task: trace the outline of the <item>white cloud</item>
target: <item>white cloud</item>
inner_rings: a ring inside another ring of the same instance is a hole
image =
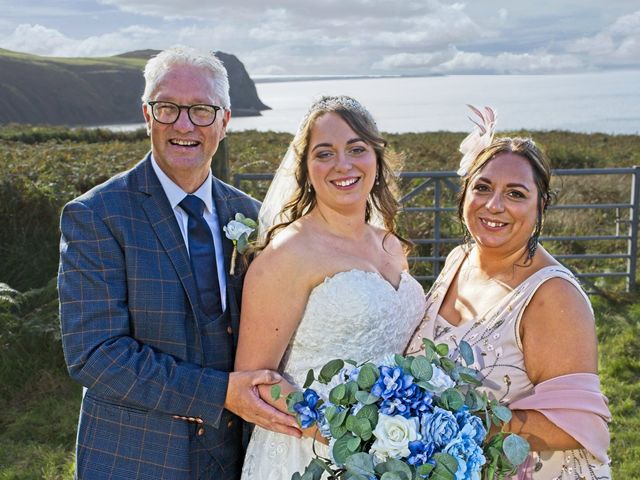
[[[613,24],[595,35],[590,37],[583,37],[569,43],[567,47],[567,51],[578,54],[582,54],[591,59],[592,63],[600,67],[613,66],[640,66],[640,10],[633,13],[619,17]]]
[[[611,0],[606,9],[594,0],[569,0],[556,8],[550,8],[554,0],[542,0],[542,6],[515,3],[506,7],[498,0],[462,3],[455,0],[403,0],[396,2],[385,0],[274,0],[265,5],[264,0],[217,0],[213,2],[198,0],[93,0],[88,3],[83,29],[72,30],[66,23],[46,9],[44,16],[0,18],[0,47],[44,55],[69,56],[100,56],[147,48],[160,49],[179,43],[236,54],[252,74],[332,74],[409,73],[416,74],[469,72],[524,73],[572,71],[578,68],[607,68],[611,66],[640,66],[640,10],[625,15],[620,12],[629,11],[629,0]],[[114,22],[90,19],[90,13],[104,13]],[[604,12],[596,21],[592,12]],[[75,7],[86,0],[73,0]],[[73,14],[82,19],[82,10]]]
[[[444,62],[433,69],[433,73],[487,73],[510,74],[527,74],[554,73],[580,70],[585,66],[580,59],[570,55],[558,55],[546,53],[529,53],[517,54],[506,52],[495,55],[484,55],[479,53],[459,51],[451,60]]]
[[[410,69],[442,74],[453,73],[489,73],[512,74],[547,73],[555,73],[565,71],[574,71],[584,67],[583,63],[577,58],[567,55],[556,55],[545,53],[531,54],[527,53],[517,54],[505,52],[495,55],[486,55],[474,52],[459,51],[452,47],[446,50],[433,53],[411,54],[404,53],[391,55],[374,64],[374,68],[392,71],[400,69],[405,70]]]
[[[159,31],[148,27],[134,26],[125,27],[115,32],[89,37],[82,40],[73,39],[56,30],[36,24],[21,24],[12,33],[2,40],[2,44],[6,49],[43,55],[68,57],[85,56],[103,56],[112,55],[138,49],[149,48],[149,38],[159,35]]]
[[[417,69],[421,70],[434,68],[453,59],[457,52],[452,48],[447,50],[433,53],[402,53],[385,56],[383,59],[373,64],[372,68],[377,69],[390,71],[405,70],[413,70]]]

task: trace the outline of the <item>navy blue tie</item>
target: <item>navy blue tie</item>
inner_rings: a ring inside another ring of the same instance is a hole
[[[187,195],[180,203],[181,208],[188,213],[188,245],[191,265],[198,291],[201,309],[209,316],[216,315],[222,313],[214,245],[211,231],[203,215],[205,204],[201,199],[194,195]]]

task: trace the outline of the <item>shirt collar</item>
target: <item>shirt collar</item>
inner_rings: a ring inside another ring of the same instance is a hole
[[[187,193],[167,176],[157,163],[152,153],[151,156],[151,160],[152,166],[164,190],[172,208],[174,210],[185,197],[186,197]],[[195,195],[203,201],[208,212],[212,213],[214,209],[212,194],[212,175],[210,171],[202,185],[192,194]]]

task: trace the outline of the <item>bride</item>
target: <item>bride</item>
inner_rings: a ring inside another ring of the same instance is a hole
[[[403,351],[412,333],[424,315],[425,303],[422,286],[409,275],[405,251],[407,243],[396,233],[395,220],[398,204],[392,192],[394,181],[389,162],[391,155],[370,113],[350,96],[323,97],[312,104],[296,134],[270,188],[260,213],[262,249],[250,266],[245,279],[240,330],[235,370],[278,369],[286,379],[280,384],[283,397],[303,384],[309,369],[319,370],[328,360],[347,357],[360,362]],[[290,479],[295,472],[303,472],[315,451],[326,458],[328,447],[313,440],[316,431],[304,431],[301,439],[256,427],[249,444],[242,473],[242,479]],[[260,397],[286,412],[284,400],[273,401],[269,386],[258,386]]]

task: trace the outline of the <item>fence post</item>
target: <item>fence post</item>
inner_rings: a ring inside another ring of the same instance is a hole
[[[440,274],[440,263],[439,259],[440,255],[440,245],[441,233],[440,229],[441,223],[440,215],[441,195],[441,179],[436,177],[435,176],[434,195],[434,209],[435,213],[434,224],[434,245],[432,253],[434,258],[433,265],[433,273],[435,279]]]
[[[632,175],[631,195],[630,202],[632,206],[629,215],[629,231],[628,254],[629,256],[627,264],[628,272],[628,279],[627,290],[633,293],[636,289],[636,276],[638,249],[638,228],[640,212],[640,166],[633,166],[634,171]]]

